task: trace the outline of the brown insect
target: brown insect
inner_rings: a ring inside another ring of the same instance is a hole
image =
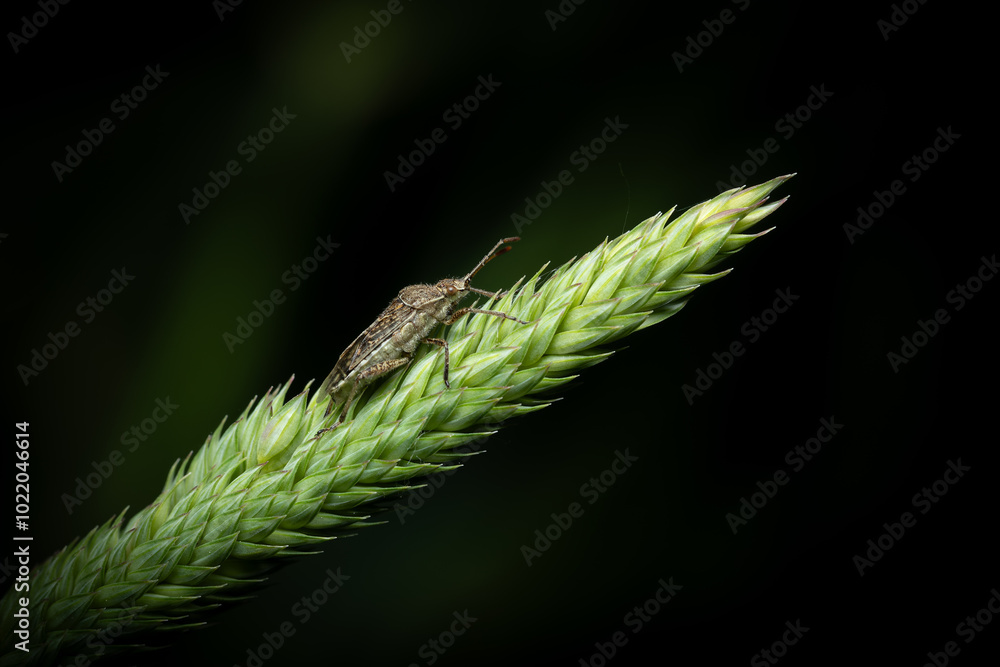
[[[426,337],[439,324],[451,325],[466,313],[476,313],[504,318],[524,324],[528,323],[502,312],[469,307],[457,309],[457,304],[470,292],[497,299],[501,295],[472,287],[469,282],[490,260],[511,249],[509,243],[520,240],[517,236],[500,240],[464,278],[445,278],[434,284],[418,284],[405,287],[373,323],[358,336],[343,352],[321,387],[332,396],[325,413],[328,417],[335,404],[343,405],[339,418],[334,426],[320,430],[317,434],[332,430],[342,423],[357,393],[374,380],[409,363],[416,348],[423,342],[444,348],[444,383],[449,389],[449,344],[443,339]]]

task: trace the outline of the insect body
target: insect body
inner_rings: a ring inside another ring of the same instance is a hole
[[[335,404],[344,406],[334,427],[320,430],[318,434],[332,429],[344,421],[346,414],[358,392],[375,379],[408,364],[417,347],[423,342],[444,348],[445,361],[443,374],[445,385],[449,388],[449,349],[446,340],[426,337],[440,324],[450,325],[469,312],[495,316],[526,324],[524,321],[502,312],[475,308],[457,308],[458,303],[470,292],[496,298],[498,294],[472,287],[470,281],[492,258],[510,249],[507,244],[519,240],[519,236],[501,239],[464,278],[444,279],[434,284],[419,284],[405,287],[374,322],[357,337],[341,355],[322,386],[332,397],[326,411],[327,417]]]

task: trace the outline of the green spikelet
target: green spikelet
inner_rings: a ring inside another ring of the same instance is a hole
[[[117,639],[106,647],[106,654],[140,648],[148,639],[144,631],[186,628],[202,624],[212,609],[244,598],[286,557],[313,553],[326,541],[372,523],[366,505],[409,489],[426,475],[447,470],[466,444],[494,433],[485,426],[546,407],[554,389],[576,377],[578,371],[609,358],[615,341],[678,313],[695,289],[728,273],[709,270],[765,232],[746,233],[785,201],[766,203],[768,194],[789,178],[789,174],[748,189],[730,190],[690,209],[668,225],[671,212],[655,215],[625,234],[564,265],[542,282],[543,269],[489,306],[529,322],[527,326],[499,318],[467,315],[446,330],[451,356],[451,391],[442,383],[443,355],[436,349],[419,354],[410,365],[364,392],[352,419],[317,438],[316,432],[337,417],[323,418],[329,397],[307,391],[288,398],[289,382],[250,405],[232,425],[221,424],[198,451],[171,469],[159,498],[126,522],[124,512],[63,549],[30,574],[30,654],[16,648],[18,595],[10,590],[0,605],[5,650],[0,665],[66,663],[83,653],[96,632]]]

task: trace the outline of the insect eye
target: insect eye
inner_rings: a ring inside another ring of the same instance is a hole
[[[447,290],[449,296],[456,294],[458,290],[457,289],[454,285],[448,285]]]

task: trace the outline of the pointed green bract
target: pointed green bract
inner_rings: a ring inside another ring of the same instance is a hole
[[[467,315],[445,330],[450,349],[451,390],[443,382],[443,350],[425,345],[410,365],[363,393],[346,422],[316,438],[317,431],[336,422],[338,411],[325,418],[329,395],[305,390],[286,401],[292,380],[250,405],[228,428],[224,420],[198,451],[171,469],[159,498],[124,524],[125,512],[72,543],[31,573],[31,653],[15,649],[18,596],[10,590],[0,605],[5,650],[0,665],[71,663],[80,655],[91,659],[93,646],[110,653],[150,640],[146,631],[188,628],[202,623],[216,607],[242,599],[287,557],[313,553],[327,541],[373,523],[368,505],[416,487],[423,477],[455,468],[448,464],[471,453],[460,448],[491,436],[501,421],[547,407],[556,389],[613,353],[613,342],[678,313],[696,288],[729,273],[707,271],[767,231],[744,233],[784,202],[765,203],[770,192],[792,176],[783,176],[751,188],[731,190],[690,209],[668,224],[673,211],[653,216],[621,236],[560,267],[543,280],[543,269],[489,306],[530,323],[526,325],[495,317]],[[117,637],[111,647],[93,636]]]

